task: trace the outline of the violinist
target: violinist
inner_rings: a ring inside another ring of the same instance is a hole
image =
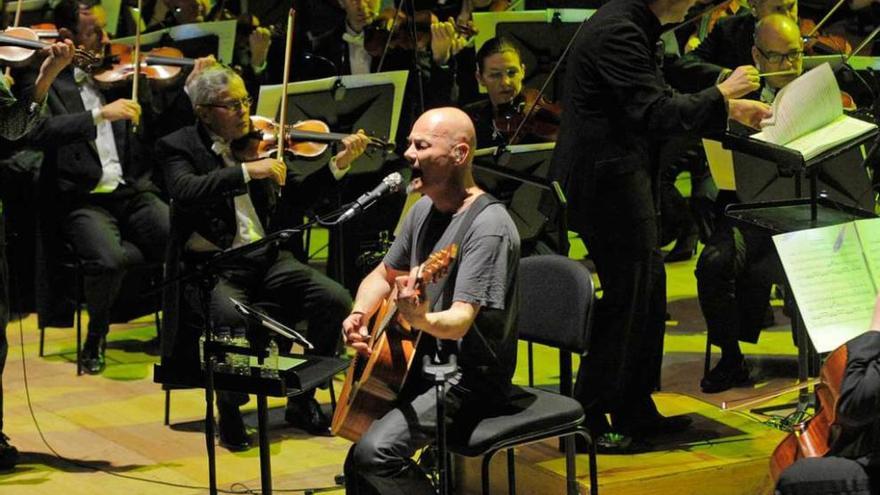
[[[691,421],[683,417],[663,417],[651,397],[659,382],[665,321],[665,273],[658,246],[657,205],[658,146],[667,136],[725,130],[729,118],[754,127],[771,113],[763,103],[737,99],[759,87],[755,71],[740,67],[726,80],[694,94],[680,94],[668,89],[654,55],[662,25],[681,21],[695,0],[611,0],[587,20],[574,42],[568,60],[561,127],[551,164],[551,179],[559,180],[568,199],[569,227],[580,234],[592,255],[605,294],[596,308],[591,351],[581,362],[574,396],[585,406],[586,423],[602,452],[630,453],[654,435],[686,429]]]
[[[477,147],[482,148],[509,143],[519,124],[529,112],[523,89],[523,80],[525,73],[525,67],[521,60],[519,50],[511,40],[500,37],[487,40],[477,53],[477,63],[476,78],[480,85],[486,89],[488,99],[471,104],[464,108],[474,122],[477,134]],[[530,119],[541,120],[550,130],[548,134],[537,135],[529,131],[535,126],[524,126],[526,132],[518,137],[516,145],[551,141],[555,141],[555,133],[552,129],[558,130],[561,110],[557,106],[549,103],[532,113]]]
[[[782,473],[776,485],[776,495],[871,495],[880,493],[880,409],[880,322],[880,299],[878,297],[870,330],[846,343],[847,359],[836,408],[835,422],[831,427],[827,441],[830,447],[830,452],[823,457],[809,457],[798,460]]]
[[[276,198],[275,187],[285,185],[288,167],[280,159],[250,157],[247,145],[250,138],[251,101],[241,77],[230,68],[217,64],[206,68],[188,80],[186,88],[198,119],[196,125],[184,127],[157,142],[158,161],[162,164],[168,194],[175,202],[175,222],[172,233],[175,247],[184,261],[198,261],[219,252],[257,241],[270,231],[269,217]],[[246,324],[229,301],[230,296],[246,303],[271,303],[282,309],[276,317],[292,326],[296,321],[308,320],[308,338],[315,346],[315,354],[329,356],[336,352],[340,325],[350,309],[351,299],[346,290],[336,282],[295,259],[286,247],[264,247],[244,257],[224,264],[211,294],[210,310],[215,330],[226,336],[239,336]],[[221,392],[218,396],[220,443],[231,450],[244,450],[251,444],[238,407],[248,401],[247,395]],[[313,434],[328,434],[329,422],[311,390],[288,401],[285,418],[288,422]],[[347,172],[351,164],[365,149],[368,139],[364,134],[354,134],[343,139],[341,149],[322,172],[331,181]],[[175,332],[166,325],[162,332]],[[288,189],[285,195],[297,193]]]
[[[770,237],[750,229],[740,229],[730,223],[723,213],[727,205],[738,201],[735,191],[720,191],[716,200],[717,221],[713,233],[699,257],[695,271],[699,304],[706,321],[710,343],[720,347],[722,355],[717,365],[702,378],[700,385],[703,393],[715,393],[749,383],[749,370],[738,341],[756,342],[762,328],[766,326],[767,314],[773,315],[769,303],[771,283],[783,281],[780,265]],[[789,71],[793,73],[762,78],[762,88],[749,96],[770,104],[779,90],[800,75],[802,68],[803,42],[797,24],[787,16],[774,14],[766,17],[757,24],[752,54],[755,65],[763,73]]]
[[[78,68],[66,68],[53,82],[47,100],[48,116],[29,133],[28,140],[44,152],[39,187],[42,200],[39,211],[45,259],[39,260],[50,273],[53,267],[51,261],[64,258],[64,245],[71,246],[73,254],[85,268],[84,297],[90,314],[87,337],[80,359],[86,373],[97,374],[105,368],[104,353],[110,321],[110,310],[118,294],[126,268],[137,260],[162,261],[168,231],[168,207],[158,196],[158,189],[152,181],[153,165],[144,147],[151,119],[150,105],[131,100],[131,87],[105,91],[98,88],[90,76]],[[109,39],[92,7],[74,0],[62,0],[52,12],[61,37],[92,53],[101,53]],[[49,294],[38,294],[38,307],[51,307]],[[139,123],[145,137],[132,132],[128,123]],[[143,85],[142,97],[148,94],[148,85]]]
[[[5,77],[0,73],[0,137],[7,140],[15,140],[25,135],[32,126],[36,123],[50,86],[59,72],[72,62],[73,48],[71,42],[57,42],[47,50],[48,55],[40,65],[38,78],[33,91],[30,95],[17,99],[10,90]],[[9,317],[9,276],[5,248],[5,220],[3,216],[4,207],[0,201],[0,470],[13,469],[18,459],[18,451],[9,442],[3,431],[3,401],[2,376],[8,351],[8,342],[6,336],[6,327]]]

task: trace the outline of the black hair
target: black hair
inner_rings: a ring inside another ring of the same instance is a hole
[[[520,57],[520,51],[516,44],[510,39],[502,36],[492,38],[485,42],[476,54],[477,66],[478,70],[482,73],[484,69],[484,64],[486,59],[496,54],[510,51],[515,53]]]
[[[53,9],[53,20],[57,29],[67,28],[73,34],[78,33],[79,17],[80,10],[83,6],[90,7],[89,3],[81,0],[61,0]]]

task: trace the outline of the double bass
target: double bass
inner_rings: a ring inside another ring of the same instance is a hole
[[[810,457],[821,457],[829,453],[834,428],[840,391],[845,374],[848,355],[846,344],[830,353],[820,372],[820,381],[814,389],[817,400],[817,414],[808,420],[794,426],[793,431],[786,436],[775,449],[770,460],[771,477],[775,483],[783,471],[799,459]]]

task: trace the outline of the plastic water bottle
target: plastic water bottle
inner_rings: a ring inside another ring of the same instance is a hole
[[[232,373],[243,375],[248,375],[250,372],[250,358],[247,354],[233,353],[231,356]],[[247,348],[249,347],[249,341],[242,335],[238,335],[232,339],[231,345],[238,347]]]
[[[277,344],[274,339],[269,339],[268,350],[268,357],[265,358],[263,366],[261,370],[261,376],[268,378],[277,378],[279,375],[279,350]]]
[[[215,334],[213,339],[217,344],[224,345],[232,345],[232,340],[228,329],[219,329]],[[223,373],[230,373],[232,369],[231,355],[227,353],[224,360],[215,362],[215,371]]]

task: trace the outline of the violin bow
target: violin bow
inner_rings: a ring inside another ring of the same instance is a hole
[[[810,38],[814,36],[819,30],[831,17],[844,3],[847,0],[839,0],[819,22],[815,24],[814,28],[806,35],[806,38]]]
[[[285,150],[285,137],[287,121],[288,103],[288,92],[289,76],[292,54],[292,44],[294,28],[295,14],[295,9],[291,8],[288,17],[287,35],[286,39],[281,102],[280,107],[279,124],[277,130],[277,159],[284,162]],[[280,198],[282,189],[279,187],[276,192]]]
[[[135,27],[136,30],[135,41],[133,56],[134,73],[132,85],[132,100],[137,103],[138,100],[138,94],[140,74],[140,68],[141,62],[140,58],[141,48],[141,24],[142,0],[138,0],[136,12]],[[135,134],[138,130],[139,122],[134,122],[132,125],[132,129]]]

